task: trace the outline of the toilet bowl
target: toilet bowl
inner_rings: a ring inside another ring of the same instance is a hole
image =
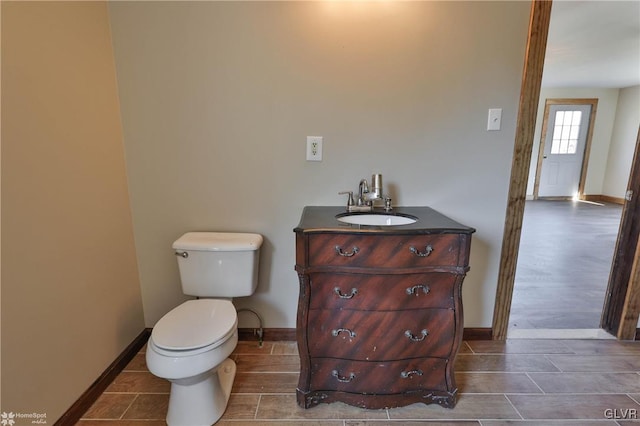
[[[228,358],[237,344],[237,315],[233,305],[229,300],[209,299],[200,299],[185,302],[166,314],[156,325],[149,340],[146,355],[147,366],[150,372],[171,382],[170,402],[166,419],[168,425],[194,426],[199,425],[212,425],[223,415],[229,398],[236,370],[235,362]]]
[[[236,346],[238,339],[236,310],[229,298],[250,296],[255,292],[258,280],[259,253],[263,240],[262,235],[250,233],[188,232],[176,240],[172,246],[177,259],[181,286],[184,294],[201,298],[182,303],[162,317],[153,328],[146,354],[147,365],[150,372],[171,382],[170,400],[166,421],[171,426],[197,426],[212,425],[223,415],[229,398],[236,370],[235,362],[228,358]]]

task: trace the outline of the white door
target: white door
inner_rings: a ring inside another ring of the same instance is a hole
[[[591,105],[550,105],[549,110],[549,115],[547,119],[547,132],[545,140],[538,192],[538,197],[573,197],[577,195],[579,190],[579,183],[581,174],[591,110]]]

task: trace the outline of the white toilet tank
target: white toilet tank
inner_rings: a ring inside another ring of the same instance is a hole
[[[230,298],[248,296],[254,293],[258,283],[259,250],[264,239],[260,234],[244,233],[196,232],[188,232],[175,241],[172,246],[175,251],[179,268],[183,293],[192,296],[218,298]]]

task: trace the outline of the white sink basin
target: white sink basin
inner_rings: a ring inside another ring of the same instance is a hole
[[[379,214],[366,214],[343,214],[336,216],[337,220],[344,223],[360,225],[381,226],[389,226],[413,224],[417,221],[417,218],[411,216],[405,215]]]

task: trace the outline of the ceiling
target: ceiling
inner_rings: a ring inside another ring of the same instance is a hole
[[[619,88],[640,85],[640,0],[624,1],[573,1],[561,0],[553,2],[542,83],[542,87]]]

